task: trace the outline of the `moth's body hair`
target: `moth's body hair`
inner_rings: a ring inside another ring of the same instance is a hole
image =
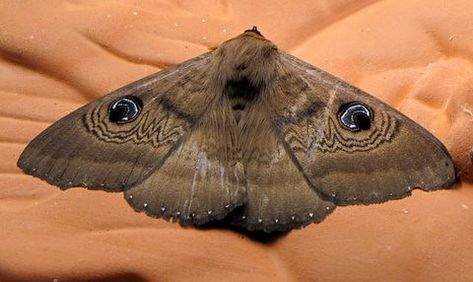
[[[258,88],[263,88],[270,84],[276,75],[276,68],[278,61],[278,49],[272,42],[265,40],[254,40],[252,36],[245,36],[235,40],[231,40],[224,43],[216,50],[213,59],[212,69],[211,72],[215,75],[212,78],[212,85],[216,91],[223,89],[228,81],[239,81],[243,79],[248,79],[252,85]]]

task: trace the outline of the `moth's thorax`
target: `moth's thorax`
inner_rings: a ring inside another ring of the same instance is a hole
[[[213,70],[218,82],[223,85],[230,81],[239,81],[245,79],[249,81],[253,86],[258,87],[270,83],[275,74],[278,54],[278,49],[271,41],[264,39],[264,37],[254,34],[251,32],[247,32],[239,36],[223,43],[218,47],[215,53],[215,64]]]
[[[278,49],[273,43],[257,33],[250,31],[221,44],[215,52],[214,63],[212,70],[213,81],[216,92],[221,94],[230,105],[233,110],[232,112],[237,122],[245,116],[247,111],[262,93],[266,86],[271,84],[276,74],[278,55]]]

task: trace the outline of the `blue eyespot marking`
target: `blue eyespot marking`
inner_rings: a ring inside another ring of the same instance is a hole
[[[373,118],[373,113],[371,109],[367,106],[361,103],[357,102],[352,102],[347,104],[342,105],[339,110],[338,119],[341,125],[346,129],[353,131],[368,130],[371,126]]]
[[[123,123],[127,123],[133,120],[140,114],[142,106],[142,102],[138,98],[131,96],[126,96],[128,97],[123,97],[119,99],[110,105],[109,111],[109,115],[110,121],[119,124]]]

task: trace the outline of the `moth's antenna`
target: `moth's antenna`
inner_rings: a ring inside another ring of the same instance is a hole
[[[257,26],[253,26],[252,29],[248,29],[244,31],[247,32],[253,32],[259,35],[260,36],[265,37],[258,31]]]

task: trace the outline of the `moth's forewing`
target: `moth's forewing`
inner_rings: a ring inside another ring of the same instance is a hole
[[[455,170],[450,156],[444,146],[430,133],[402,114],[370,95],[323,71],[307,64],[287,54],[282,54],[281,61],[283,66],[286,85],[298,85],[296,99],[305,102],[291,114],[289,109],[281,108],[275,115],[275,124],[280,134],[290,149],[294,159],[316,189],[337,204],[364,203],[376,203],[403,197],[410,194],[412,189],[417,187],[426,190],[431,190],[451,186],[455,180]],[[369,108],[371,121],[368,129],[351,130],[342,124],[340,115],[346,105],[362,104]],[[280,94],[278,103],[285,105],[284,100],[290,100],[292,96]]]
[[[167,70],[152,75],[123,87],[77,110],[56,122],[36,137],[25,149],[18,160],[18,166],[26,172],[49,182],[62,188],[80,186],[93,189],[97,188],[112,191],[122,191],[142,181],[164,162],[170,152],[178,146],[181,139],[198,120],[198,116],[206,109],[206,91],[202,83],[205,79],[211,54],[204,54]],[[110,119],[110,106],[124,97],[134,97],[138,100],[142,109],[138,116],[128,122],[115,122]]]

